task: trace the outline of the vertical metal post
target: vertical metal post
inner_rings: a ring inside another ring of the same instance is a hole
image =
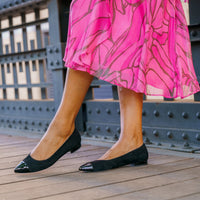
[[[23,27],[22,30],[23,37],[23,41],[24,51],[27,51],[28,50],[27,35],[27,31],[26,27]],[[24,24],[26,22],[25,13],[21,13],[22,24]]]
[[[11,53],[14,53],[15,51],[14,38],[14,32],[12,29],[10,32],[10,41],[11,49]],[[13,17],[11,16],[9,16],[9,27],[12,27],[13,25]]]
[[[200,61],[199,57],[200,47],[200,36],[197,30],[195,29],[199,29],[200,25],[200,17],[199,13],[200,5],[200,1],[198,0],[191,0],[190,2],[189,0],[189,4],[190,20],[190,27],[192,28],[191,35],[192,36],[197,38],[197,41],[193,42],[192,43],[192,53],[195,70],[197,77],[197,78],[200,84]],[[196,93],[194,96],[195,101],[200,101],[200,92]]]
[[[49,5],[48,3],[49,17],[49,29],[50,41],[50,45],[53,46],[61,45],[62,41],[63,43],[62,38],[64,41],[64,37],[60,37],[64,34],[62,32],[61,34],[62,24],[60,20],[61,20],[61,16],[63,16],[63,9],[61,9],[63,5],[63,1],[59,0],[50,0]],[[64,79],[64,72],[66,69],[62,68],[56,68],[52,69],[53,74],[54,94],[55,108],[59,108],[58,107],[60,103],[63,91]],[[58,60],[60,61],[57,61],[57,65],[62,62],[63,64],[62,60]],[[65,19],[66,19],[67,22],[67,16]],[[49,61],[48,64],[49,65],[50,65]]]
[[[2,35],[1,31],[0,32],[0,55],[3,54],[3,46],[2,39]],[[0,21],[0,30],[1,30],[1,20]]]

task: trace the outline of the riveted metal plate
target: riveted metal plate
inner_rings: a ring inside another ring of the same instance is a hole
[[[196,147],[200,147],[200,103],[176,103],[172,102],[160,103],[150,102],[144,101],[143,112],[143,133],[145,141],[156,144],[169,143],[169,146],[178,145],[184,148]],[[85,125],[86,136],[98,138],[103,139],[111,139],[115,140],[119,137],[120,129],[120,118],[119,101],[115,101],[111,102],[107,101],[96,101],[92,100],[85,102],[85,108],[86,116],[85,121],[86,127]]]
[[[56,44],[47,46],[46,52],[47,56],[47,63],[48,69],[54,70],[58,69],[62,69],[64,67],[63,64],[62,59],[63,61],[63,56],[65,48],[66,43],[58,43],[60,44]]]

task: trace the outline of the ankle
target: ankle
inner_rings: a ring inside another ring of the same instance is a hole
[[[137,134],[139,135],[123,135],[119,138],[119,142],[121,142],[129,146],[131,146],[136,147],[136,148],[141,146],[143,143],[143,138],[141,134]]]
[[[64,122],[63,120],[57,121],[58,120],[53,120],[50,125],[49,128],[49,129],[53,131],[50,132],[56,132],[57,136],[62,138],[66,138],[66,137],[71,135],[73,132],[75,128],[75,122]]]

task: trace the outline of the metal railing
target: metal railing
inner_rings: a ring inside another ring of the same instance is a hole
[[[0,28],[0,69],[0,129],[2,133],[14,131],[33,134],[38,133],[43,134],[47,128],[59,104],[62,95],[66,69],[63,64],[62,58],[64,54],[68,23],[67,16],[68,18],[70,1],[62,0],[20,0],[6,1],[2,0],[0,4],[0,21],[2,22]],[[161,146],[174,149],[180,149],[190,151],[194,151],[198,149],[200,145],[200,95],[197,94],[192,98],[182,101],[171,99],[157,99],[149,100],[148,96],[144,98],[143,117],[143,133],[145,142],[152,145]],[[77,126],[83,133],[84,137],[92,139],[109,140],[114,140],[118,139],[120,132],[119,104],[117,91],[117,87],[94,77],[94,79],[83,103],[76,120]],[[198,80],[200,80],[200,66],[199,62],[200,42],[200,34],[198,9],[200,6],[199,0],[190,2],[190,34],[192,43],[193,57]],[[109,99],[104,99],[106,91],[111,93]],[[100,101],[95,98],[94,94],[98,94]],[[16,24],[15,19],[19,18],[20,23]]]

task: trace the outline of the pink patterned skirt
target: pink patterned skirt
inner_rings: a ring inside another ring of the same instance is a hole
[[[98,78],[119,86],[127,88],[139,93],[143,93],[149,95],[163,96],[167,98],[185,97],[200,91],[199,83],[198,83],[194,69],[191,53],[191,47],[187,25],[182,5],[180,0],[73,0],[70,7],[70,11],[68,35],[64,59],[65,66],[77,70],[85,71]]]

